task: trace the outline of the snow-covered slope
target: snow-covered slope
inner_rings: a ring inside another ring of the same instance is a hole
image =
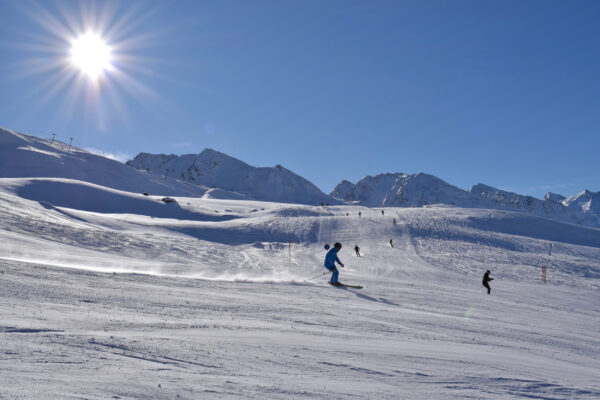
[[[426,400],[470,398],[500,400],[512,398],[597,399],[600,395],[598,372],[600,365],[600,231],[508,211],[450,207],[388,208],[384,217],[379,210],[358,206],[320,207],[261,202],[175,197],[184,213],[163,215],[153,199],[86,184],[73,190],[88,198],[56,197],[54,185],[83,185],[72,180],[0,178],[0,344],[0,393],[2,398],[111,398],[334,399],[361,398]],[[365,285],[362,291],[329,287],[323,266],[323,243],[343,242],[341,281]],[[487,295],[480,283],[484,270],[492,269],[492,295]],[[548,284],[541,284],[540,266],[548,266]],[[353,255],[354,243],[360,245],[362,257]],[[93,206],[92,196],[109,205]]]
[[[112,189],[82,181],[58,178],[0,178],[0,185],[6,190],[22,198],[37,201],[45,208],[59,210],[64,214],[68,213],[62,208],[96,213],[125,215],[130,214],[144,215],[154,218],[201,221],[215,221],[231,219],[231,217],[216,215],[212,212],[197,210],[188,210],[172,198],[160,196],[145,195]]]
[[[471,208],[485,208],[516,211],[528,214],[570,223],[596,227],[600,227],[600,219],[594,207],[600,208],[600,194],[587,191],[567,199],[558,194],[548,193],[542,200],[505,191],[483,184],[474,185],[470,190],[466,191],[451,185],[436,177],[422,173],[411,175],[399,173],[392,174],[388,173],[374,176],[366,176],[355,184],[345,181],[336,186],[331,193],[333,197],[358,204],[373,207],[411,207],[432,204],[443,204]]]
[[[416,207],[431,204],[441,204],[460,205],[466,207],[476,207],[484,205],[481,200],[465,191],[453,186],[434,176],[422,173],[411,175],[399,173],[389,173],[373,176],[366,176],[355,184],[345,181],[336,186],[330,194],[334,197],[371,207]]]
[[[490,202],[490,208],[494,208],[498,206],[504,207],[529,214],[538,216],[576,224],[581,224],[593,226],[598,226],[595,221],[589,218],[583,218],[580,212],[568,209],[562,203],[557,201],[563,196],[547,194],[544,200],[537,199],[531,196],[526,196],[502,190],[483,184],[476,184],[470,190],[470,192]]]
[[[222,199],[232,194],[216,187],[200,197],[173,196],[169,203],[154,195],[161,187],[161,182],[147,181],[149,175],[119,164],[108,164],[77,150],[73,154],[43,140],[12,134],[0,147],[12,162],[0,158],[1,171],[17,175],[18,161],[23,165],[26,177],[0,177],[0,399],[88,398],[88,399],[600,399],[600,230],[564,223],[508,210],[425,205],[439,201],[448,190],[456,203],[492,204],[467,192],[457,192],[432,177],[381,179],[385,184],[399,182],[396,191],[380,193],[391,202],[405,202],[423,207],[389,207],[385,213],[361,205],[323,206]],[[360,290],[328,286],[329,273],[323,268],[324,243],[343,242],[341,281],[365,286]],[[484,270],[490,269],[495,279],[489,296],[480,284]],[[159,186],[147,197],[140,193],[142,185],[156,183]],[[86,170],[77,180],[67,166],[78,166]],[[163,185],[173,190],[185,187],[171,178]],[[110,170],[136,174],[122,180]],[[541,282],[541,266],[547,266],[547,284]],[[136,187],[135,193],[119,190],[113,186]],[[362,254],[358,258],[351,249],[358,244]],[[105,187],[93,180],[109,179]]]
[[[0,128],[0,178],[42,177],[63,178],[88,182],[115,189],[138,193],[146,192],[161,195],[200,196],[206,192],[207,188],[171,179],[167,180],[148,173],[131,168],[117,161],[93,154],[79,148],[69,146],[57,140],[53,141]]]
[[[305,204],[318,204],[333,200],[310,182],[279,165],[272,168],[259,168],[251,166],[237,159],[211,149],[206,149],[199,154],[191,154],[179,156],[171,155],[140,153],[133,160],[127,161],[127,165],[159,175],[172,177],[196,184],[232,191],[238,193],[237,198],[242,195],[255,200]],[[223,198],[223,192],[218,197]]]
[[[543,199],[547,201],[561,203],[566,199],[565,196],[558,194],[550,192],[547,192],[544,197]]]
[[[600,192],[592,192],[585,189],[583,192],[565,199],[562,202],[565,206],[577,213],[583,213],[583,218],[596,222],[600,227]]]

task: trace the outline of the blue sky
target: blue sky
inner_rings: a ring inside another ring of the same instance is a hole
[[[140,152],[187,154],[211,147],[259,167],[281,164],[328,192],[344,178],[354,182],[366,175],[385,172],[430,173],[464,189],[480,182],[540,198],[547,190],[570,196],[584,189],[600,191],[599,149],[600,141],[600,1],[322,1],[209,1],[37,2],[0,0],[0,126],[49,138],[52,131],[64,142],[73,136],[75,146],[134,156]],[[91,29],[102,35],[113,49],[113,68],[96,84],[74,72],[68,61],[70,38]]]

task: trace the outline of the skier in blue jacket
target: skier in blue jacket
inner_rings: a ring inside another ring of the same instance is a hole
[[[338,281],[339,272],[335,266],[335,262],[339,263],[342,268],[345,265],[338,259],[337,253],[341,250],[342,246],[341,243],[338,242],[327,252],[324,263],[325,268],[326,268],[332,272],[332,276],[330,282],[333,285],[341,285]]]

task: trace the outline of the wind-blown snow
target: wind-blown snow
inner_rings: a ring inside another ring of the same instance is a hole
[[[378,209],[353,206],[320,207],[260,202],[176,197],[178,206],[188,214],[163,219],[155,207],[160,200],[66,180],[50,179],[0,179],[0,302],[1,322],[0,393],[7,398],[178,398],[323,399],[356,398],[400,399],[509,398],[594,399],[599,397],[600,340],[600,231],[507,211],[440,207],[388,208],[384,217]],[[324,242],[343,242],[341,280],[366,286],[361,290],[331,288],[326,282],[323,272]],[[99,199],[118,198],[104,214],[85,198],[63,200],[45,185],[88,191]],[[486,295],[479,280],[486,269],[492,269],[492,295]],[[540,265],[548,265],[548,284],[540,284]],[[353,256],[353,244],[359,244],[364,257]],[[215,215],[215,219],[183,219],[195,215]]]
[[[222,199],[228,192],[188,197],[172,194],[188,185],[169,179],[162,194],[159,182],[133,169],[127,180],[121,163],[110,164],[80,153],[81,180],[60,165],[71,163],[72,154],[37,141],[24,151],[23,137],[10,133],[15,143],[0,147],[11,162],[0,159],[0,288],[0,398],[175,399],[511,399],[600,399],[600,230],[508,210],[451,206],[389,207],[384,211],[359,205],[319,206],[247,200]],[[325,243],[343,242],[341,282],[364,285],[362,290],[330,287],[323,263]],[[445,187],[434,178],[425,177],[434,187],[407,182],[402,191],[413,199],[433,200]],[[492,270],[491,296],[480,284],[486,269]],[[19,158],[29,175],[15,177]],[[158,190],[145,196],[139,191],[147,184]],[[541,266],[547,266],[547,284],[541,282]],[[352,247],[360,245],[362,257],[355,257]],[[171,195],[176,202],[162,202],[164,195]],[[389,193],[392,202],[399,191]],[[132,190],[117,187],[131,184]]]

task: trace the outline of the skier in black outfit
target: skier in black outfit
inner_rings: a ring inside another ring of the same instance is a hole
[[[361,257],[360,253],[360,249],[358,245],[356,244],[354,249],[357,256],[357,257]]]
[[[393,242],[393,238],[392,240],[391,238],[389,242],[392,248],[394,247]]]
[[[490,270],[487,270],[483,277],[482,284],[483,286],[487,288],[488,294],[490,294],[491,290],[490,285],[489,287],[489,282],[493,280],[494,279],[489,277],[490,273]]]

